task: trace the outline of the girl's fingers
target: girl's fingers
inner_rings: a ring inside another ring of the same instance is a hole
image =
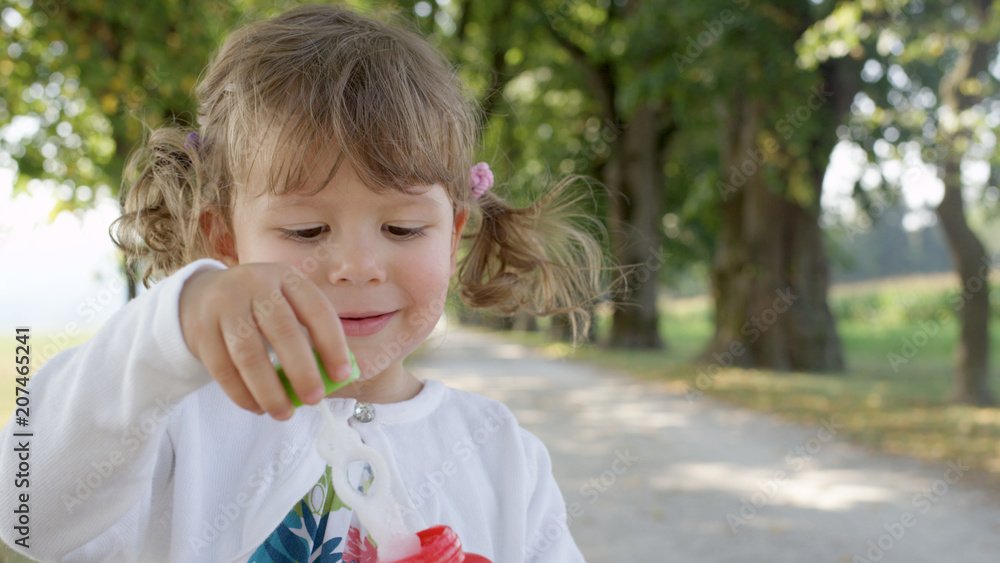
[[[321,290],[311,282],[299,278],[300,283],[286,281],[282,283],[283,292],[301,324],[305,325],[329,375],[335,381],[345,381],[350,378],[351,372],[350,360],[345,335],[337,312]]]
[[[241,407],[258,413],[265,411],[278,420],[290,418],[293,411],[292,403],[268,356],[265,339],[277,355],[296,394],[304,403],[315,404],[323,398],[324,388],[312,349],[314,345],[332,379],[344,382],[351,374],[346,341],[337,313],[322,291],[310,280],[288,265],[252,264],[194,276],[185,284],[180,305],[182,331],[189,348],[202,362],[232,400]]]
[[[285,420],[291,417],[293,411],[291,403],[271,363],[264,343],[259,330],[253,330],[243,338],[239,336],[237,330],[238,323],[234,317],[227,317],[222,319],[222,328],[228,353],[246,386],[259,406],[277,420]],[[249,309],[242,318],[252,320]]]
[[[264,412],[245,384],[238,370],[231,360],[222,333],[216,330],[214,333],[205,335],[200,349],[202,362],[220,385],[225,393],[240,407],[260,415]]]
[[[264,315],[258,310],[255,317],[263,335],[277,355],[288,379],[298,397],[306,404],[316,404],[324,397],[324,389],[315,359],[310,346],[308,334],[302,326],[290,306],[284,300],[273,307],[268,315]],[[272,378],[277,376],[272,372]]]

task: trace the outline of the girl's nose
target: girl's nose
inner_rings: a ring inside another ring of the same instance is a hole
[[[376,243],[369,241],[359,241],[345,241],[334,250],[329,273],[329,281],[335,285],[355,285],[360,286],[373,282],[385,282],[385,269],[377,253]]]

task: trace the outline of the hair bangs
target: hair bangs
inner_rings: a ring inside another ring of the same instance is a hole
[[[474,108],[462,85],[438,52],[408,31],[389,26],[367,29],[354,25],[336,36],[286,33],[269,37],[260,51],[242,60],[229,76],[235,84],[231,88],[229,138],[244,140],[230,151],[231,166],[244,180],[266,163],[267,190],[277,194],[293,192],[309,186],[318,191],[333,178],[346,157],[364,183],[375,191],[395,190],[407,192],[414,186],[441,184],[454,202],[465,204],[476,128]]]

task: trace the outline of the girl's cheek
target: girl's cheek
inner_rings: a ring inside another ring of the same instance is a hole
[[[442,251],[444,247],[436,241],[421,241],[425,243],[419,247],[401,248],[394,258],[397,263],[405,265],[406,270],[423,278],[430,277],[447,276],[449,272],[448,262],[449,256],[448,252]]]
[[[238,249],[240,256],[241,262],[253,263],[254,262],[270,262],[283,261],[279,258],[283,255],[277,243],[260,236],[246,236],[242,241],[238,241]]]

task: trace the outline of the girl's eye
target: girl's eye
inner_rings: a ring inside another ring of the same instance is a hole
[[[317,226],[305,229],[283,230],[283,236],[290,239],[306,241],[316,239],[324,233],[329,230],[327,226]]]
[[[399,239],[409,239],[424,234],[424,227],[414,228],[407,228],[387,225],[382,228],[392,236]]]

